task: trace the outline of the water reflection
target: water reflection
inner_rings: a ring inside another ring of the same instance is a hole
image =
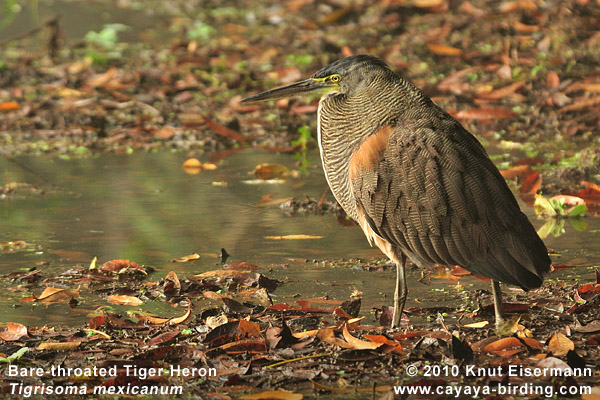
[[[149,279],[158,280],[172,269],[182,276],[195,274],[220,267],[219,252],[222,247],[231,255],[228,262],[249,261],[260,266],[268,275],[289,282],[277,290],[276,296],[293,301],[289,296],[300,292],[305,297],[328,295],[341,300],[346,300],[355,287],[363,292],[363,315],[371,308],[391,302],[383,298],[393,292],[394,271],[366,272],[356,269],[330,269],[310,260],[382,257],[378,250],[369,247],[359,227],[342,227],[333,215],[298,214],[289,217],[276,206],[258,206],[263,195],[271,193],[273,198],[309,196],[318,200],[327,189],[317,153],[311,155],[312,164],[307,175],[278,185],[247,185],[243,181],[250,179],[255,165],[266,162],[280,163],[293,170],[295,161],[289,156],[249,149],[220,161],[216,170],[193,175],[186,174],[181,166],[186,157],[183,153],[136,154],[129,156],[106,155],[90,158],[68,160],[40,157],[24,157],[16,160],[42,176],[45,180],[2,159],[0,165],[12,181],[38,185],[45,193],[20,190],[0,202],[1,242],[24,240],[36,247],[19,251],[0,253],[0,273],[5,274],[24,268],[42,268],[45,277],[54,276],[78,264],[88,264],[95,255],[102,262],[120,257],[155,267],[158,271]],[[92,300],[70,312],[65,304],[12,309],[21,297],[31,293],[7,282],[0,283],[9,292],[0,302],[0,320],[37,324],[81,323],[88,320],[87,313],[104,301],[99,298],[96,304]],[[559,262],[598,263],[598,218],[588,218],[589,230],[581,233],[566,226],[567,233],[559,238],[549,237],[545,243],[563,256]],[[409,302],[437,288],[449,288],[456,283],[433,279],[431,288],[418,283],[419,272],[415,271],[410,279]],[[292,235],[296,234],[319,235],[324,238],[315,240],[266,240],[265,236]],[[201,260],[192,263],[172,264],[170,260],[193,252],[201,254]],[[486,287],[485,283],[466,277],[461,284]],[[538,229],[544,222],[533,218]],[[591,275],[591,270],[585,268],[581,273]],[[227,181],[227,186],[212,184]],[[527,209],[530,218],[533,210]]]

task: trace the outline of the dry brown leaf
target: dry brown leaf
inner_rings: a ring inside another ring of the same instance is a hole
[[[312,337],[316,336],[319,332],[319,329],[314,329],[316,330],[310,330],[301,332],[293,333],[291,335],[298,339],[302,339],[308,337]]]
[[[0,333],[0,339],[7,341],[15,341],[28,336],[26,326],[19,323],[7,322],[6,325],[6,329]]]
[[[511,179],[515,177],[518,177],[523,180],[534,173],[534,172],[530,165],[521,165],[504,170],[500,170],[501,175],[506,179]]]
[[[167,323],[170,319],[168,318],[152,316],[152,315],[137,314],[133,314],[134,317],[141,321],[146,321],[151,324],[156,325],[161,325]]]
[[[208,290],[203,292],[203,296],[208,299],[214,299],[219,300],[223,298],[230,298],[232,297],[222,294],[220,294],[216,292]]]
[[[336,337],[334,333],[334,328],[335,327],[331,326],[320,329],[316,335],[316,337],[325,342],[334,345],[344,348],[353,348],[353,346],[349,343]]]
[[[329,25],[334,23],[347,14],[353,9],[353,4],[349,4],[341,8],[335,10],[323,16],[319,21],[319,25]]]
[[[515,337],[507,337],[495,341],[486,345],[482,350],[482,352],[496,352],[505,350],[511,348],[519,347],[523,347],[523,343],[519,339]]]
[[[124,295],[112,295],[107,298],[108,301],[114,304],[123,305],[133,306],[137,306],[143,304],[142,300],[136,297]]]
[[[253,272],[249,270],[211,270],[213,271],[208,271],[200,274],[194,275],[194,278],[201,279],[216,277],[234,278],[242,278],[251,272]]]
[[[66,302],[70,301],[73,297],[78,296],[80,288],[78,287],[76,291],[72,291],[67,289],[62,289],[54,288],[47,286],[46,287],[42,294],[34,299],[37,301],[40,301],[46,304],[50,304],[64,301]]]
[[[427,46],[430,52],[431,52],[437,55],[452,56],[457,56],[462,54],[464,50],[457,48],[444,45],[434,44],[428,44]]]
[[[179,317],[175,317],[170,319],[169,322],[170,325],[174,325],[182,323],[186,321],[191,315],[192,310],[191,303],[188,299],[188,301],[189,305],[186,311],[183,315]]]
[[[381,347],[383,343],[379,343],[366,341],[361,340],[351,335],[348,331],[346,324],[344,324],[342,331],[344,338],[353,348],[358,350],[369,349],[375,349]]]
[[[534,195],[539,189],[541,185],[542,181],[542,176],[539,172],[535,172],[529,176],[523,181],[519,191],[522,194],[529,194]]]
[[[576,111],[580,110],[600,104],[600,97],[596,97],[589,99],[581,100],[569,105],[563,107],[558,110],[559,114],[560,113],[571,111]]]
[[[115,78],[117,71],[116,67],[112,67],[104,73],[95,75],[91,78],[86,81],[86,85],[89,87],[94,88],[105,85],[113,79]]]
[[[253,137],[247,137],[235,131],[209,119],[203,115],[202,118],[207,125],[210,129],[224,137],[240,142],[245,142],[253,140]]]
[[[63,351],[73,350],[78,347],[81,343],[81,341],[75,341],[71,342],[44,342],[40,343],[36,349],[37,350]]]
[[[181,288],[181,284],[176,273],[177,272],[171,271],[165,276],[165,280],[172,281],[175,286],[176,289],[180,290]]]
[[[273,199],[271,193],[264,195],[261,199],[257,204],[257,205],[262,206],[269,206],[276,205],[289,201],[291,201],[294,197],[278,198]]]
[[[382,335],[367,335],[369,334],[362,336],[366,339],[372,342],[376,343],[385,344],[385,345],[394,347],[393,351],[397,352],[401,352],[402,348],[402,347],[401,343],[390,339]]]
[[[256,166],[254,172],[255,177],[262,180],[280,179],[284,179],[289,176],[290,171],[287,167],[279,164],[264,163]]]
[[[557,332],[551,336],[548,342],[548,350],[552,352],[556,356],[564,355],[568,353],[569,350],[574,350],[575,348],[574,343],[568,338],[564,334]]]
[[[243,319],[239,321],[238,330],[240,333],[240,337],[249,337],[247,338],[253,337],[258,338],[262,337],[260,326],[256,323]]]
[[[511,110],[505,108],[499,107],[483,107],[481,108],[477,108],[458,111],[455,116],[457,119],[476,120],[506,119],[513,118],[517,116],[517,114]]]
[[[511,84],[507,86],[497,89],[487,93],[481,94],[479,97],[487,99],[496,100],[503,99],[514,93],[525,84],[525,81],[520,81]]]
[[[546,77],[546,81],[547,83],[550,88],[557,88],[560,84],[560,79],[557,72],[555,71],[551,70],[547,73]]]

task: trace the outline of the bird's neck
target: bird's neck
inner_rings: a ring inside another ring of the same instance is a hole
[[[384,86],[373,85],[359,94],[349,95],[334,93],[325,96],[320,100],[318,116],[318,137],[323,167],[328,183],[334,195],[347,214],[354,219],[358,219],[358,211],[352,193],[349,177],[349,164],[353,154],[367,137],[386,125],[394,126],[404,123],[403,119],[409,118],[408,111],[420,107],[426,98],[421,91],[408,82],[396,76],[392,79],[387,79]]]

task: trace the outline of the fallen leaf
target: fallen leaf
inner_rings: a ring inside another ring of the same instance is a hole
[[[254,139],[254,137],[247,137],[235,131],[209,119],[203,115],[202,118],[207,125],[210,129],[224,137],[240,142],[245,142],[250,141]]]
[[[133,306],[137,306],[143,304],[142,300],[136,297],[124,295],[112,295],[107,298],[108,301],[114,304]]]
[[[549,72],[548,70],[546,77],[546,81],[549,87],[552,88],[557,88],[560,84],[560,79],[556,71],[550,70]]]
[[[191,315],[192,309],[191,304],[192,303],[188,301],[189,305],[186,311],[183,315],[179,317],[175,317],[170,319],[169,322],[170,325],[174,325],[182,323],[186,321]]]
[[[483,93],[477,97],[488,99],[495,100],[503,99],[514,93],[525,84],[525,81],[520,81],[511,84],[507,86],[497,89],[487,93]]]
[[[194,278],[199,279],[211,278],[216,277],[224,278],[243,279],[248,274],[253,271],[247,270],[211,270],[213,271],[208,271],[200,274],[194,275]]]
[[[290,173],[289,169],[285,166],[278,164],[264,163],[256,166],[254,172],[255,177],[262,180],[281,179],[285,179]]]
[[[127,259],[116,259],[114,260],[108,261],[100,266],[99,270],[103,272],[108,272],[112,273],[123,274],[131,272],[138,272],[147,275],[147,274],[143,267],[138,264]]]
[[[553,334],[550,338],[548,342],[548,350],[552,352],[556,356],[564,355],[568,353],[569,350],[574,350],[575,347],[573,342],[563,334],[559,332]]]
[[[20,104],[15,102],[4,102],[0,103],[0,111],[10,111],[17,110],[20,108]]]
[[[574,329],[576,332],[591,333],[596,332],[600,332],[600,320],[593,320],[593,321],[585,325],[575,327]]]
[[[175,128],[174,128],[170,126],[164,126],[158,130],[154,132],[154,135],[157,139],[162,140],[168,140],[172,138],[174,136],[175,132]]]
[[[505,350],[510,348],[521,347],[524,345],[518,338],[514,337],[507,337],[495,341],[490,343],[483,347],[482,352],[486,352],[491,353]]]
[[[262,206],[268,206],[277,205],[294,199],[294,197],[278,198],[273,199],[271,193],[264,195],[261,199],[257,204],[257,205]]]
[[[600,193],[600,185],[590,182],[585,181],[581,181],[580,184],[585,187],[589,188]]]
[[[315,235],[311,235],[298,234],[294,235],[290,235],[272,236],[267,236],[263,237],[266,239],[275,240],[294,240],[315,239],[319,239],[323,238],[323,236]]]
[[[592,387],[589,393],[585,393],[581,395],[581,399],[584,400],[600,400],[600,386],[595,386],[597,387]]]
[[[78,347],[82,343],[79,341],[74,341],[72,342],[44,342],[40,343],[36,349],[37,350],[63,351],[68,351],[73,350]]]
[[[457,48],[444,45],[434,44],[428,44],[427,46],[430,52],[437,55],[452,56],[457,56],[462,54],[464,50]]]
[[[67,289],[54,288],[47,286],[46,287],[42,294],[34,299],[36,301],[40,301],[46,304],[50,304],[60,302],[68,302],[74,297],[79,295],[79,287],[76,291],[72,291]]]
[[[170,341],[176,337],[180,334],[180,330],[170,330],[172,331],[165,332],[158,335],[150,339],[146,342],[146,346],[153,346],[162,344]]]
[[[353,348],[358,350],[369,349],[375,349],[381,347],[383,343],[370,342],[361,340],[353,336],[348,332],[347,326],[348,325],[344,324],[342,331],[344,338]]]
[[[273,390],[252,394],[244,395],[238,398],[245,400],[265,400],[269,399],[278,400],[301,400],[304,398],[302,394],[298,393],[281,390]]]
[[[343,387],[326,386],[314,381],[311,379],[309,379],[313,385],[314,388],[319,391],[329,392],[336,393],[349,393],[362,392],[360,393],[385,392],[392,390],[392,386],[386,385],[379,386],[373,387],[357,388],[353,386],[343,388]]]
[[[191,175],[195,175],[200,173],[202,170],[202,164],[198,159],[194,158],[188,158],[182,165],[182,166],[185,172]]]
[[[329,327],[321,328],[315,336],[324,342],[344,348],[354,348],[351,344],[343,340],[336,337],[334,331],[334,326]]]
[[[500,170],[501,175],[506,179],[511,179],[515,177],[518,177],[523,180],[534,173],[534,172],[530,165],[520,165],[515,167],[503,170]]]
[[[172,259],[171,262],[189,262],[194,261],[200,259],[200,255],[196,253],[192,253],[192,254],[176,258]]]
[[[243,337],[252,338],[250,337],[258,338],[262,337],[260,326],[256,323],[243,319],[239,321],[238,329],[240,337],[245,338]]]
[[[517,117],[517,113],[505,108],[499,107],[484,107],[482,108],[476,108],[472,109],[462,110],[458,112],[454,115],[457,119],[472,120],[487,120],[506,119],[513,118]]]
[[[0,339],[7,341],[15,341],[28,336],[26,326],[19,323],[7,322],[6,325],[6,329],[0,333]]]
[[[600,103],[600,97],[594,97],[594,98],[578,101],[572,104],[567,105],[559,109],[558,112],[561,113],[572,111],[576,111],[595,106]]]
[[[477,329],[483,328],[489,324],[489,321],[478,321],[480,322],[476,322],[464,325],[462,327]]]

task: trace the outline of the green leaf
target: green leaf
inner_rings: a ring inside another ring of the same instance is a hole
[[[584,215],[587,210],[587,208],[585,204],[579,204],[574,207],[571,210],[567,215],[567,217],[579,217]]]
[[[570,217],[569,222],[573,228],[577,231],[582,231],[586,230],[588,226],[587,221],[586,221],[581,217],[574,217],[576,218],[571,218]]]
[[[546,198],[542,196],[536,196],[534,204],[534,209],[536,214],[546,216],[556,216],[557,212],[551,202]]]
[[[7,357],[0,357],[0,363],[11,363],[21,358],[29,349],[28,347],[23,347],[19,349],[19,350]]]

